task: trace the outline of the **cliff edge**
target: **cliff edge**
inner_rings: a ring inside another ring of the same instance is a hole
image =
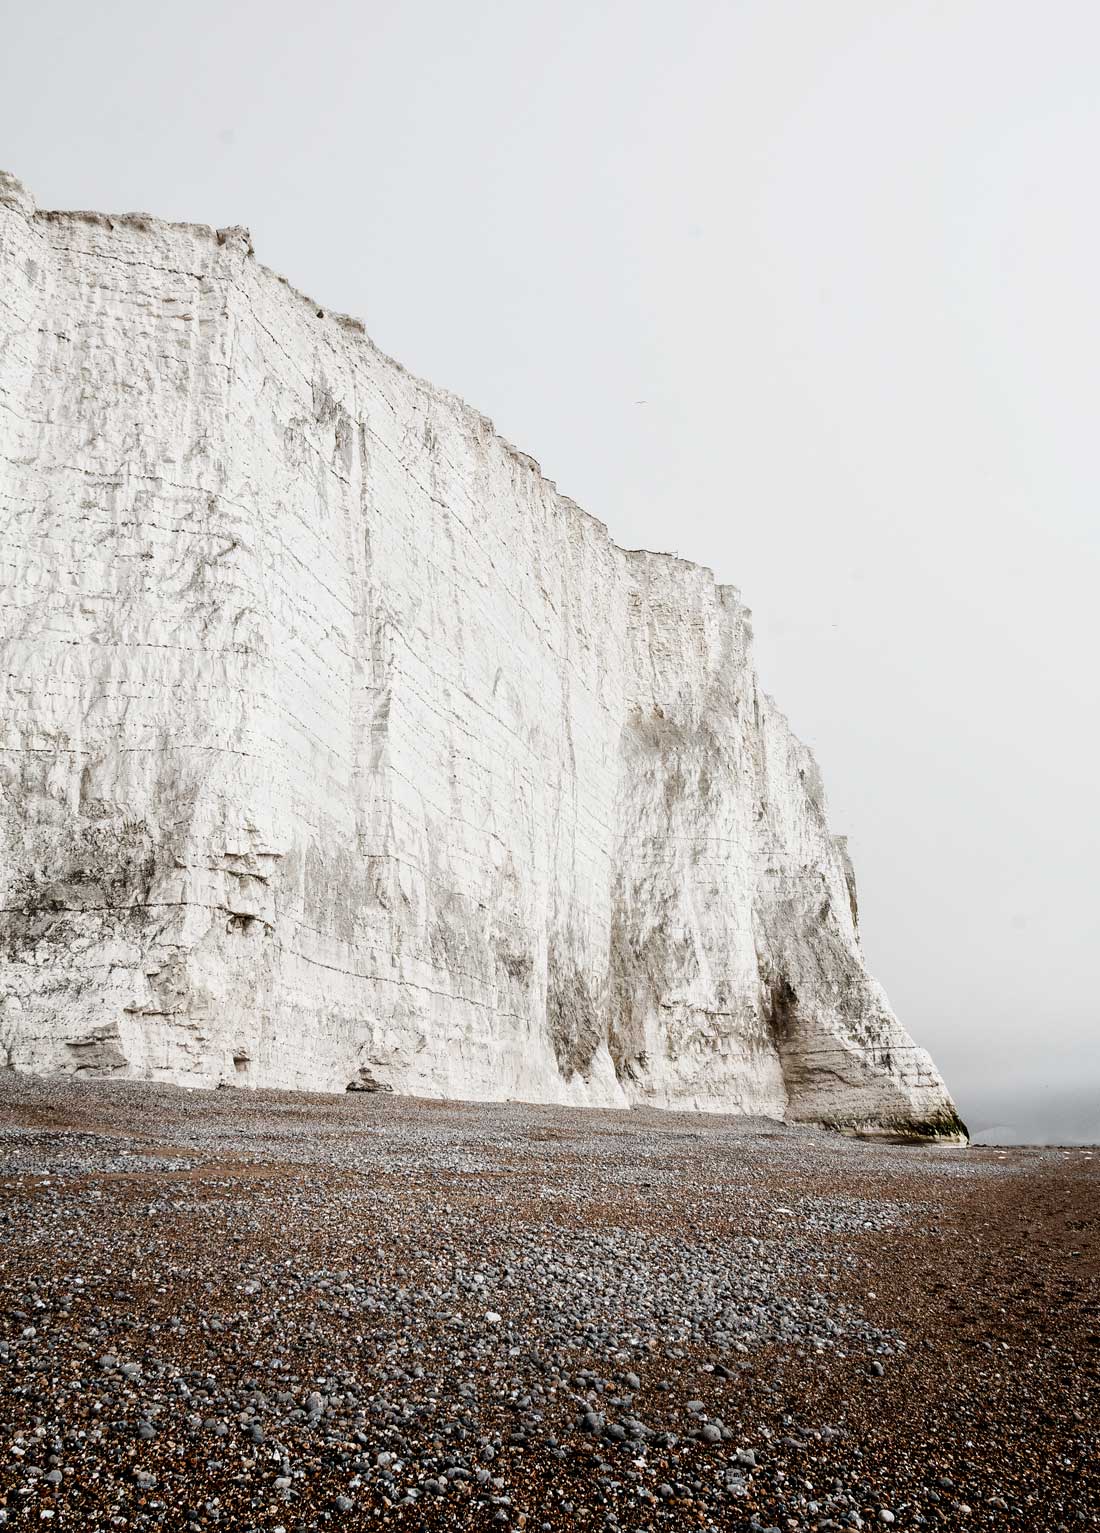
[[[320,1089],[386,1088],[429,1095],[673,1106],[818,1121],[851,1131],[953,1139],[966,1136],[939,1073],[899,1024],[860,955],[853,874],[842,840],[829,834],[818,768],[755,680],[748,609],[707,570],[667,556],[625,551],[462,401],[411,376],[372,345],[359,322],[327,312],[255,261],[247,231],[92,213],[40,211],[15,178],[0,175],[0,515],[4,569],[0,747],[0,1054],[10,1069]]]

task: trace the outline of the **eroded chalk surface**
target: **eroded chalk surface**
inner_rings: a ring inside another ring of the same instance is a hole
[[[0,729],[0,1054],[16,1070],[128,1075],[193,1084],[390,1088],[432,1095],[625,1105],[636,1102],[821,1120],[855,1128],[953,1135],[960,1125],[937,1069],[901,1027],[860,955],[853,876],[842,840],[829,833],[817,766],[755,680],[748,609],[706,569],[665,555],[625,551],[464,402],[410,375],[374,347],[357,321],[329,313],[256,262],[247,232],[123,215],[42,212],[14,178],[0,176],[0,516],[3,600]]]

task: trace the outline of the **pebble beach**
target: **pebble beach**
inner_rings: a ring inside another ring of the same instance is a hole
[[[1057,1533],[1100,1523],[1100,1152],[1079,1148],[968,1149],[858,1141],[762,1119],[413,1100],[374,1092],[327,1096],[8,1076],[0,1083],[0,1527],[300,1532],[333,1528],[791,1530],[928,1527]]]

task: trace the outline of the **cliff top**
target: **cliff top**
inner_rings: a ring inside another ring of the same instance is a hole
[[[345,336],[356,337],[380,359],[403,374],[428,395],[457,409],[482,433],[491,436],[506,454],[537,477],[562,506],[594,523],[619,551],[631,558],[669,560],[696,571],[715,586],[721,597],[741,603],[741,592],[737,586],[719,583],[713,570],[705,564],[668,551],[623,547],[614,541],[607,524],[567,495],[543,472],[537,460],[500,434],[491,419],[461,396],[409,371],[400,361],[381,349],[371,338],[362,319],[329,309],[259,260],[256,268],[288,290],[289,294],[309,307],[316,319],[339,327]],[[220,228],[193,221],[165,219],[143,211],[112,213],[81,209],[40,209],[30,189],[13,173],[0,169],[0,206],[9,206],[27,217],[49,221],[72,220],[112,230],[120,226],[143,234],[158,231],[183,233],[216,245],[234,244],[243,248],[247,258],[256,259],[249,229],[239,225]]]

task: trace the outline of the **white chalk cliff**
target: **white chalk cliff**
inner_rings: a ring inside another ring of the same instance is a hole
[[[3,599],[0,728],[0,1062],[13,1069],[332,1090],[375,1085],[428,1095],[687,1107],[821,1121],[856,1130],[951,1138],[963,1131],[936,1067],[901,1027],[860,955],[853,876],[842,840],[829,834],[817,766],[755,680],[748,609],[706,569],[666,555],[624,550],[461,400],[411,376],[372,345],[358,321],[324,311],[255,261],[247,231],[163,222],[147,216],[40,211],[15,178],[0,175],[0,517]]]

